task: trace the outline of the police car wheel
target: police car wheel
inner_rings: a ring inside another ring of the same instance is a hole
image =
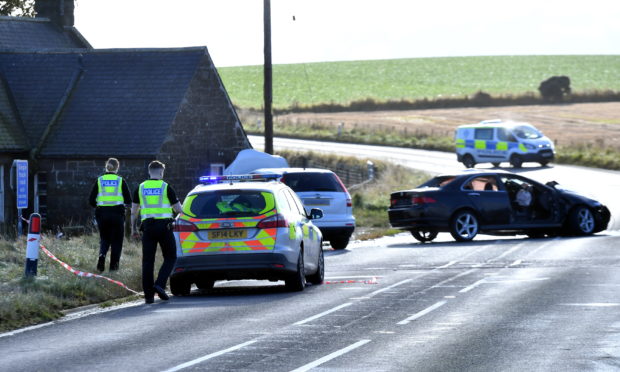
[[[313,274],[308,276],[308,281],[313,284],[317,285],[318,284],[322,284],[324,280],[324,255],[322,249],[323,248],[320,248],[318,261],[317,264],[317,271]]]
[[[420,242],[429,242],[433,240],[437,237],[438,233],[437,231],[430,229],[426,229],[428,230],[412,230],[411,233],[414,238]]]
[[[180,278],[176,278],[172,277],[170,279],[170,287],[171,291],[174,296],[189,296],[191,292],[191,285],[192,283]]]
[[[300,252],[298,257],[297,268],[296,272],[287,279],[285,281],[285,287],[291,291],[303,291],[306,285],[305,268],[303,256],[303,252],[300,248]]]
[[[511,165],[515,168],[521,168],[523,163],[523,162],[522,158],[518,155],[517,156],[516,154],[511,156],[510,161]]]
[[[462,162],[466,168],[473,168],[476,164],[474,159],[472,155],[468,154],[465,154],[463,157]]]

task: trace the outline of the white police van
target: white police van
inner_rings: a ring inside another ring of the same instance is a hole
[[[460,125],[455,132],[455,140],[457,160],[462,163],[468,168],[472,168],[479,163],[491,163],[497,167],[503,162],[509,162],[514,168],[520,168],[524,162],[539,162],[543,167],[554,159],[555,153],[553,142],[533,126],[527,123],[515,122],[506,122],[499,120],[487,120],[476,124]]]

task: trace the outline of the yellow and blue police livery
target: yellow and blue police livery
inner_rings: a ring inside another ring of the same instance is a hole
[[[552,141],[533,126],[527,123],[509,122],[504,122],[500,120],[487,120],[479,123],[459,126],[455,133],[455,141],[457,160],[462,163],[468,168],[472,168],[479,163],[491,163],[497,167],[503,162],[509,162],[514,168],[520,168],[524,162],[537,162],[544,166],[553,160],[555,156],[555,150]]]
[[[308,216],[296,194],[286,185],[278,181],[279,175],[230,175],[201,177],[202,183],[189,192],[183,203],[183,213],[176,217],[174,231],[177,247],[177,262],[170,279],[171,290],[174,295],[189,295],[193,283],[200,289],[211,289],[216,281],[223,280],[255,279],[275,281],[283,280],[287,288],[294,291],[303,291],[307,281],[314,284],[322,284],[324,276],[323,238],[321,232],[312,221],[323,217],[321,209],[312,209]]]

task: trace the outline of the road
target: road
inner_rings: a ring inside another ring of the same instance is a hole
[[[455,243],[448,234],[440,234],[433,243],[420,244],[407,234],[351,244],[345,251],[334,251],[326,247],[326,281],[324,285],[309,286],[302,293],[287,293],[281,284],[261,281],[240,281],[220,283],[210,292],[193,291],[191,296],[148,305],[137,302],[89,314],[79,313],[62,321],[0,335],[0,370],[13,371],[125,371],[172,371],[176,370],[247,371],[547,371],[619,370],[620,363],[620,231],[613,229],[592,237],[535,239],[479,236],[471,243]],[[593,171],[577,168],[573,177],[580,180]],[[531,171],[562,172],[563,166]],[[602,172],[601,178],[614,180],[615,172]]]

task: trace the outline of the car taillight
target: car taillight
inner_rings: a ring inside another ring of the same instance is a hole
[[[393,197],[390,201],[390,205],[393,206],[397,204],[398,200],[399,199],[394,199]]]
[[[412,204],[424,204],[435,203],[436,201],[436,200],[430,197],[422,197],[418,196],[416,197],[412,197],[411,202],[412,200]]]
[[[276,215],[266,218],[262,220],[258,223],[256,227],[260,229],[271,228],[276,228],[283,227],[288,228],[289,226],[287,220],[280,214],[276,214]]]
[[[190,222],[189,222],[182,220],[177,220],[174,224],[174,231],[177,232],[193,232],[198,231],[198,229],[196,225]]]

